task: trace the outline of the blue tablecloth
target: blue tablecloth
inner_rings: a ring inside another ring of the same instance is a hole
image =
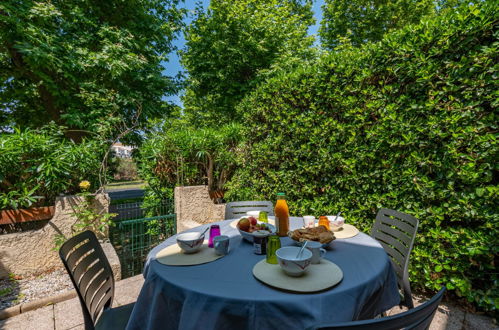
[[[337,264],[343,270],[344,278],[337,286],[323,292],[310,294],[302,294],[279,291],[264,284],[255,279],[252,274],[252,267],[265,257],[252,253],[252,244],[243,240],[236,229],[229,226],[231,220],[220,222],[222,234],[230,236],[230,253],[225,257],[210,263],[192,266],[169,266],[159,263],[155,257],[157,252],[168,246],[176,243],[175,235],[152,250],[149,254],[144,271],[145,281],[126,329],[304,329],[319,322],[335,322],[369,318],[386,310],[399,303],[396,275],[393,271],[388,257],[379,243],[368,235],[361,233],[350,239],[336,239],[324,257]],[[302,226],[301,218],[292,218],[289,225],[292,229]],[[281,239],[282,246],[294,245],[292,240],[286,237]],[[206,225],[195,228],[189,231],[203,231]]]

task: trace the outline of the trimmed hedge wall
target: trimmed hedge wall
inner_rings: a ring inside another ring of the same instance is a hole
[[[239,169],[228,185],[228,199],[235,200],[259,198],[274,200],[276,192],[283,191],[287,193],[292,214],[334,214],[341,210],[348,221],[369,232],[379,208],[386,207],[412,214],[421,221],[411,259],[410,277],[413,288],[435,291],[443,284],[483,310],[497,311],[499,304],[497,264],[499,228],[497,211],[498,179],[497,111],[498,97],[498,5],[491,2],[471,7],[412,26],[387,36],[379,43],[365,45],[360,49],[346,46],[320,59],[317,64],[275,77],[262,85],[240,104],[239,110],[246,115],[246,141]]]

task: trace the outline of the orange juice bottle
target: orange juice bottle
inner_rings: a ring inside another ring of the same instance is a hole
[[[286,202],[285,195],[284,193],[277,193],[277,200],[274,213],[275,213],[276,224],[276,228],[278,236],[287,236],[289,229],[289,210],[288,206]]]

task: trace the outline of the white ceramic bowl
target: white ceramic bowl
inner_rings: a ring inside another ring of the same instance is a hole
[[[177,243],[182,250],[186,253],[194,253],[198,251],[201,247],[204,241],[205,236],[200,233],[194,232],[188,232],[190,233],[185,233],[177,235]]]
[[[336,216],[327,216],[328,219],[330,223],[330,227],[333,232],[336,231],[340,230],[343,226],[345,222],[345,220],[344,218],[340,216],[335,220]]]
[[[303,250],[300,257],[296,258],[298,253],[301,248],[299,247],[288,247],[290,246],[281,248],[276,251],[276,255],[280,266],[287,275],[296,277],[303,275],[306,269],[311,263],[312,256],[312,252],[307,249]]]
[[[253,233],[246,232],[241,230],[238,228],[239,233],[240,233],[243,238],[244,239],[251,243],[253,243],[253,239],[254,237]],[[274,226],[269,224],[266,224],[268,227],[271,234],[275,233],[276,231]]]
[[[247,241],[251,243],[253,243],[254,236],[253,233],[251,233],[238,229],[240,228],[236,225],[237,228],[241,236]],[[268,223],[265,223],[269,229],[270,230],[268,230],[271,234],[276,232],[276,227]],[[258,221],[257,221],[257,223],[263,223]]]

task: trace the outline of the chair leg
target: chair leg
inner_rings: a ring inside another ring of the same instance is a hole
[[[410,287],[410,283],[408,279],[408,276],[406,275],[403,280],[402,282],[403,302],[400,304],[405,306],[410,309],[414,308],[414,306],[412,298],[412,293]]]
[[[413,309],[414,307],[412,296],[412,294],[410,290],[404,289],[403,292],[404,292],[403,299],[403,303],[402,301],[401,305],[405,306],[409,309]]]
[[[408,296],[407,300],[406,298],[405,304],[409,309],[413,309],[414,307],[413,300],[412,302],[412,297]]]

